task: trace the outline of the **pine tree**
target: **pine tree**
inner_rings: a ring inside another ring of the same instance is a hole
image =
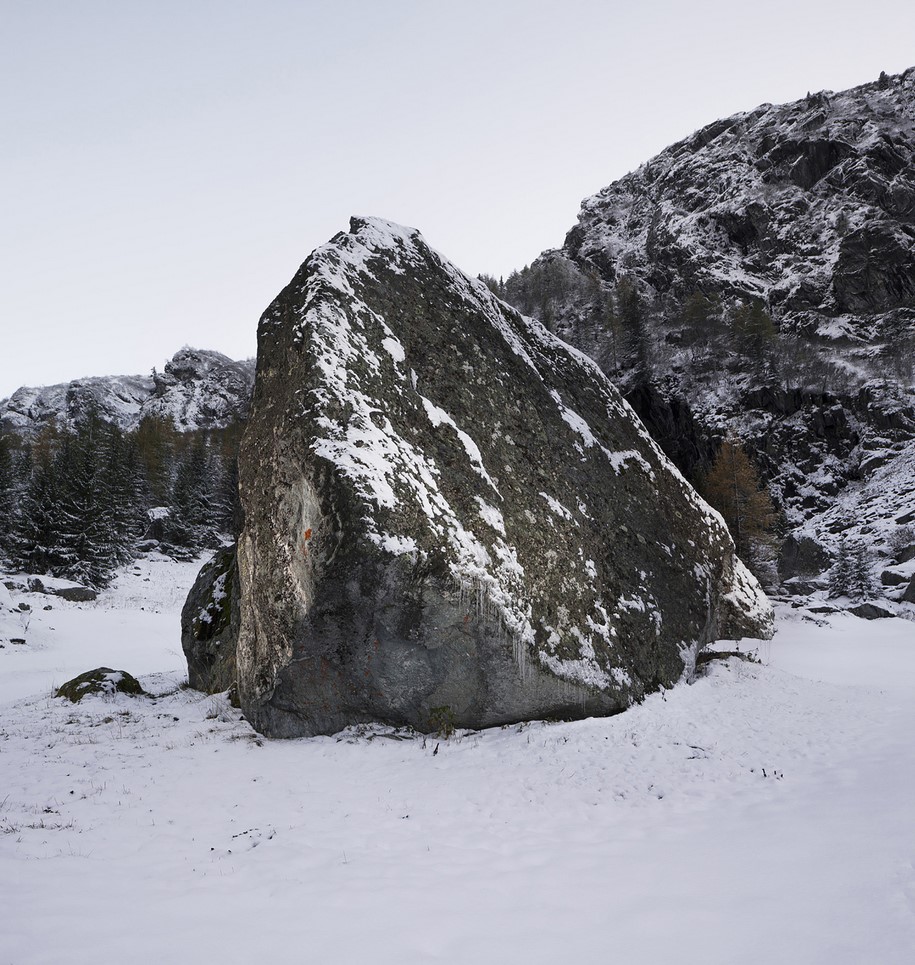
[[[123,559],[112,507],[112,499],[104,456],[107,428],[95,411],[87,415],[75,435],[68,436],[55,462],[60,498],[60,512],[57,538],[61,558],[53,567],[55,574],[98,587],[107,586],[115,567]]]
[[[105,492],[108,502],[107,510],[118,563],[123,563],[133,558],[135,542],[143,532],[143,495],[144,483],[141,472],[136,434],[125,435],[117,426],[111,425],[107,429],[102,462],[105,479]]]
[[[847,537],[842,536],[839,542],[837,559],[831,570],[828,583],[829,597],[834,597],[852,596],[852,570],[851,549]]]
[[[16,516],[10,557],[15,566],[23,571],[42,574],[49,572],[61,559],[57,536],[59,529],[59,495],[56,476],[48,450],[34,449],[29,453],[27,462],[28,480]]]
[[[775,363],[774,354],[777,332],[772,318],[760,300],[754,299],[733,309],[731,315],[731,325],[738,349],[750,363],[758,377],[765,377],[773,372]]]
[[[687,347],[704,348],[716,342],[721,330],[721,307],[719,302],[710,298],[699,292],[694,292],[684,302],[680,311],[680,323],[682,327],[682,343]]]
[[[733,439],[723,442],[711,467],[701,483],[702,494],[712,506],[720,512],[734,540],[737,554],[763,583],[767,584],[773,581],[773,568],[777,545],[776,532],[777,516],[767,489],[762,485],[754,465],[738,442]]]
[[[7,559],[12,551],[13,541],[13,531],[17,491],[17,484],[12,443],[9,437],[4,434],[0,436],[0,559]]]
[[[136,444],[142,477],[145,481],[150,506],[167,506],[172,490],[176,456],[175,455],[179,434],[171,419],[147,416],[141,422],[136,432]]]
[[[850,563],[850,595],[855,599],[867,599],[875,594],[876,586],[872,571],[872,560],[870,550],[863,541],[857,541],[852,548]]]
[[[196,550],[211,542],[217,527],[218,512],[215,505],[212,483],[212,472],[204,438],[200,437],[190,445],[176,471],[171,501],[171,513],[168,529],[168,538],[177,545]]]
[[[645,323],[645,313],[643,303],[636,287],[628,278],[622,277],[616,287],[616,303],[624,354],[627,362],[634,370],[638,378],[647,379],[649,375],[648,341]]]

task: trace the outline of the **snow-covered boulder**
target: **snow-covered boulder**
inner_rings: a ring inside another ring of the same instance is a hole
[[[736,556],[726,527],[675,470],[596,364],[505,304],[429,248],[418,232],[376,220],[352,219],[351,228],[314,252],[260,320],[256,389],[239,464],[246,524],[239,546],[241,613],[237,676],[242,709],[258,730],[277,736],[328,734],[353,723],[376,720],[428,729],[444,715],[458,726],[478,727],[543,716],[577,717],[618,711],[691,672],[698,648],[720,636],[768,636],[772,628],[772,608]]]
[[[67,579],[43,575],[27,577],[26,584],[29,592],[56,596],[71,602],[89,602],[98,598],[98,590]]]
[[[235,361],[218,352],[184,347],[165,364],[164,370],[150,376],[109,376],[85,378],[46,387],[21,387],[8,398],[0,400],[0,428],[28,438],[54,422],[61,427],[72,427],[92,411],[124,430],[134,430],[145,417],[168,418],[181,431],[219,429],[245,418],[253,385],[254,365],[251,360]]]
[[[79,675],[60,686],[55,692],[56,697],[68,699],[72,702],[77,703],[87,696],[98,695],[109,697],[119,694],[131,696],[143,696],[145,692],[135,677],[125,671],[116,671],[106,667],[101,667]]]
[[[227,690],[235,683],[236,655],[239,621],[239,592],[235,545],[219,550],[201,570],[188,596],[181,615],[182,645],[188,665],[189,686],[208,693],[217,693]]]

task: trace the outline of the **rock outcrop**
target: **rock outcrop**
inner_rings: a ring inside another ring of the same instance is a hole
[[[735,436],[751,454],[785,518],[793,546],[806,545],[809,559],[783,557],[782,576],[821,574],[836,552],[836,536],[844,532],[882,550],[894,535],[894,510],[913,506],[909,457],[915,432],[915,74],[915,68],[842,92],[821,92],[784,105],[767,104],[705,126],[584,201],[561,249],[545,253],[502,286],[504,297],[599,362],[646,421],[655,438],[691,479],[700,479],[718,440]],[[754,342],[738,313],[755,302],[761,312]],[[876,479],[901,495],[902,503],[876,495]],[[636,292],[642,312],[626,311],[625,294]]]
[[[417,232],[376,220],[354,219],[349,230],[314,252],[261,318],[254,398],[239,462],[245,525],[238,549],[241,607],[237,679],[242,709],[257,729],[274,736],[315,735],[371,720],[431,729],[444,717],[457,726],[478,727],[544,716],[576,717],[615,712],[690,673],[702,644],[719,637],[768,636],[772,627],[771,607],[737,558],[725,526],[677,472],[594,363],[506,305],[431,250]]]
[[[181,614],[182,645],[187,661],[190,686],[207,693],[220,693],[234,686],[236,671],[236,650],[240,618],[238,573],[235,545],[219,550],[201,570],[188,596]]]
[[[832,339],[890,337],[915,323],[915,68],[902,74],[839,93],[824,92],[784,105],[767,104],[710,124],[583,202],[577,225],[569,232],[564,249],[576,263],[590,265],[609,278],[626,275],[657,292],[683,299],[696,291],[728,297],[756,296],[764,300],[786,330]]]
[[[253,384],[254,366],[251,360],[234,361],[217,352],[184,347],[166,363],[163,372],[150,376],[108,376],[84,378],[46,387],[22,387],[0,403],[0,428],[28,438],[53,421],[60,427],[73,426],[91,410],[124,430],[134,429],[145,416],[169,417],[180,431],[222,428],[246,416]]]
[[[186,347],[175,354],[166,364],[162,373],[155,373],[153,393],[143,404],[141,415],[171,418],[179,430],[221,428],[246,417],[253,385],[254,367],[250,360],[235,361],[218,352],[198,350]]]

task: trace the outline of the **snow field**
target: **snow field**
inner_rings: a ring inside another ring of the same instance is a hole
[[[176,614],[196,566],[144,560],[96,605],[54,605],[54,634],[42,629],[23,651],[0,653],[0,963],[199,962],[601,962],[623,958],[642,963],[909,963],[915,942],[915,632],[911,623],[838,617],[816,623],[796,611],[781,611],[776,639],[760,648],[766,664],[714,663],[708,675],[613,718],[567,723],[535,723],[436,740],[374,727],[327,738],[282,742],[260,740],[224,700],[184,689]],[[139,674],[156,699],[90,698],[76,705],[48,696],[47,674],[90,669],[100,663]]]

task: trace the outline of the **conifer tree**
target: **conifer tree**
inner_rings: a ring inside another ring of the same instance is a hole
[[[649,375],[648,339],[646,330],[644,305],[636,287],[628,278],[622,277],[616,287],[616,305],[623,345],[623,351],[629,364],[635,371],[637,377],[647,379]]]
[[[837,559],[832,568],[829,579],[829,596],[834,597],[848,597],[855,600],[865,599],[874,595],[877,588],[872,571],[872,555],[867,545],[861,540],[849,540],[844,534],[839,542]]]
[[[40,574],[49,572],[61,559],[57,536],[59,528],[59,495],[56,476],[51,459],[45,451],[36,453],[33,449],[28,458],[28,480],[16,515],[10,556],[13,563],[23,571]]]
[[[758,376],[770,375],[774,367],[774,354],[777,333],[772,318],[760,300],[754,299],[736,307],[731,314],[732,330],[738,349],[751,364]]]
[[[0,559],[7,559],[12,549],[13,539],[13,529],[17,489],[13,451],[11,441],[7,435],[3,434],[0,437]]]
[[[839,542],[837,558],[831,570],[828,583],[830,597],[852,596],[852,572],[851,549],[848,539],[843,535]]]
[[[775,534],[777,518],[769,493],[761,483],[755,467],[739,443],[732,439],[723,442],[709,471],[701,482],[702,494],[714,508],[720,512],[734,540],[737,554],[764,584],[772,583],[777,541]]]
[[[174,469],[176,457],[175,453],[179,435],[171,418],[148,416],[141,421],[136,431],[136,444],[141,473],[148,493],[148,498],[150,506],[165,506],[169,502],[173,483]]]
[[[171,502],[171,514],[168,530],[168,538],[178,545],[193,549],[199,549],[212,539],[218,515],[214,502],[211,467],[207,452],[205,438],[199,437],[190,447],[177,467]]]
[[[55,574],[99,587],[106,586],[115,567],[121,559],[121,549],[112,510],[112,498],[104,455],[107,430],[97,413],[90,412],[76,433],[67,437],[55,462],[60,498],[60,509],[57,538],[61,558],[54,566]]]
[[[872,571],[872,563],[871,554],[866,544],[859,540],[853,545],[850,562],[850,596],[856,599],[866,599],[874,595],[876,587]]]

